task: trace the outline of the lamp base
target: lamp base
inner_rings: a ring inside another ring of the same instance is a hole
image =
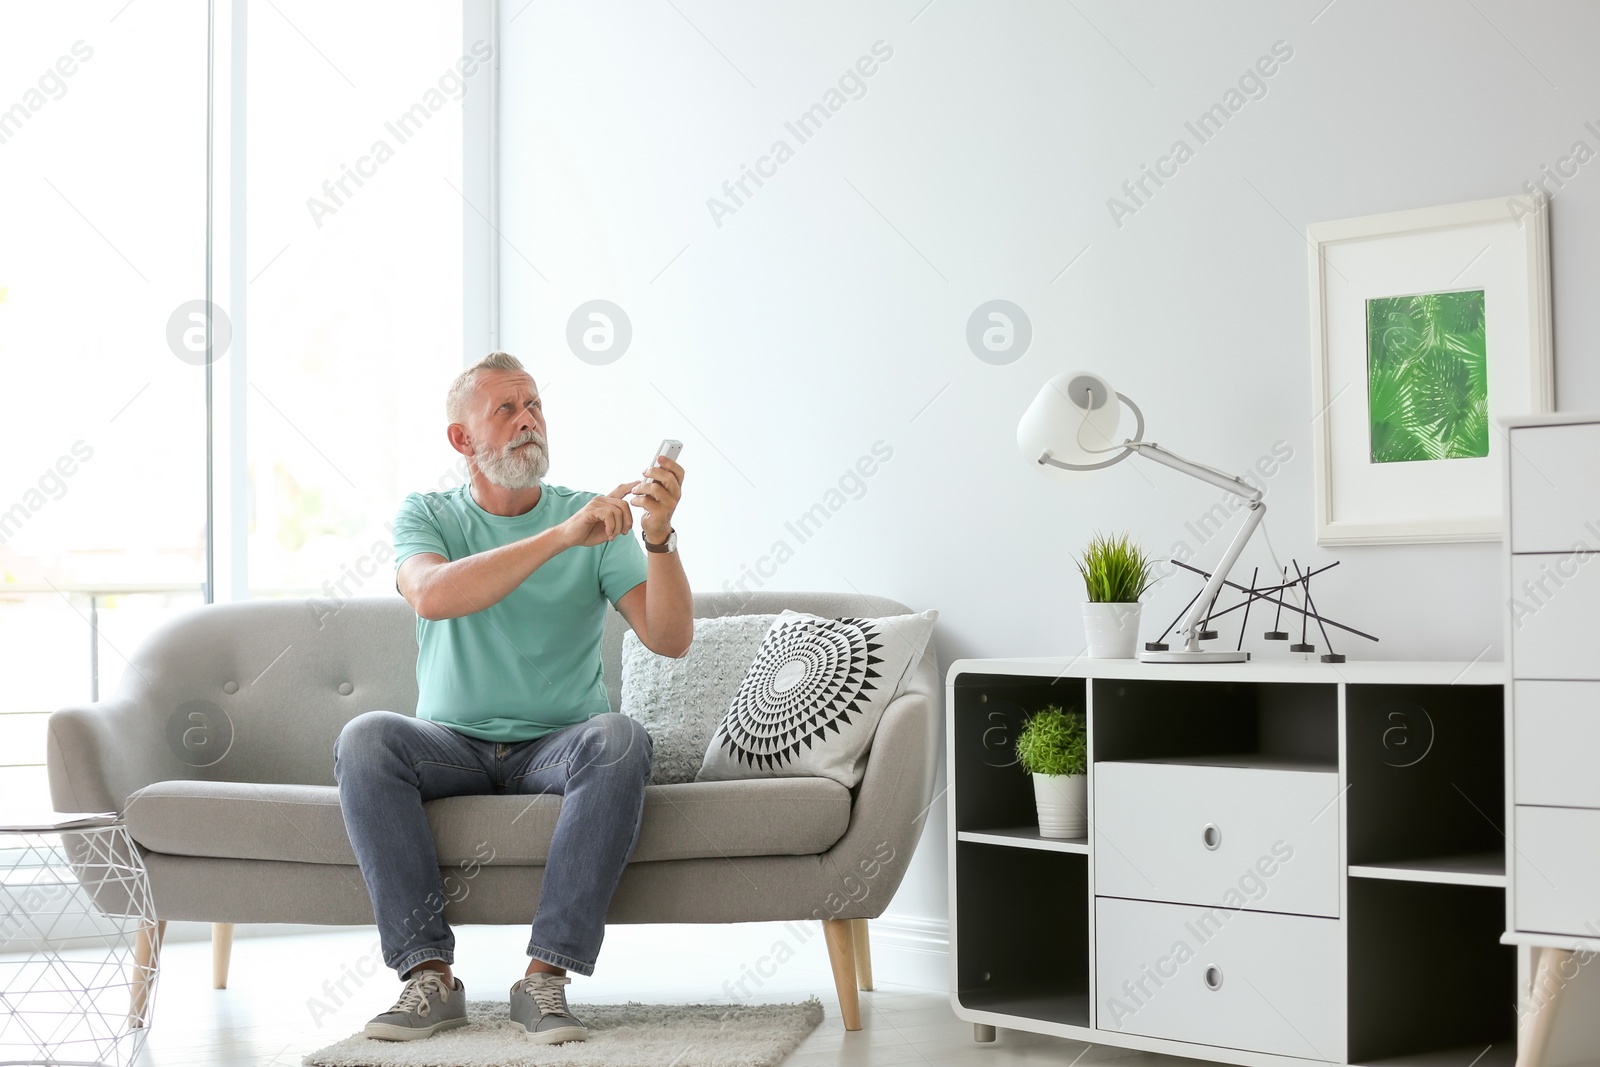
[[[1249,651],[1231,650],[1202,650],[1192,651],[1179,649],[1166,651],[1146,651],[1139,654],[1138,658],[1141,662],[1152,663],[1236,663],[1250,661]]]

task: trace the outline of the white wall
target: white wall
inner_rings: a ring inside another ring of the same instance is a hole
[[[1095,476],[1052,476],[1023,462],[1013,445],[1016,420],[1045,378],[1076,365],[1099,369],[1143,405],[1154,439],[1204,462],[1241,472],[1283,440],[1294,456],[1270,482],[1268,530],[1281,557],[1344,564],[1318,591],[1318,607],[1382,637],[1379,646],[1344,644],[1353,657],[1466,659],[1500,655],[1497,545],[1319,549],[1314,545],[1305,230],[1307,222],[1512,194],[1581,140],[1600,150],[1600,80],[1591,53],[1600,25],[1594,5],[1532,2],[1127,4],[1109,2],[747,5],[720,0],[519,6],[502,5],[504,346],[536,365],[552,423],[552,481],[605,490],[634,475],[664,433],[685,439],[686,494],[677,523],[694,587],[720,589],[784,539],[794,555],[761,583],[767,589],[861,589],[941,611],[940,661],[972,656],[1073,654],[1081,650],[1080,584],[1069,556],[1095,530],[1127,529],[1162,553],[1222,494],[1166,469],[1130,462]],[[1600,282],[1600,162],[1591,162],[1554,197],[1557,406],[1600,409],[1600,304],[1588,298]],[[1106,201],[1186,130],[1279,40],[1294,50],[1266,88],[1133,216],[1114,224]],[[565,348],[565,322],[577,304],[601,296],[624,307],[635,329],[630,350],[609,366],[586,365]],[[980,362],[964,341],[969,313],[993,297],[1022,305],[1035,331],[1027,355],[1006,367]],[[947,911],[941,804],[893,910],[942,920]],[[879,40],[894,54],[806,144],[784,129]],[[894,453],[816,536],[802,543],[785,529],[881,439]],[[782,137],[795,155],[718,226],[706,202]],[[1194,590],[1173,580],[1145,608],[1164,625]],[[1258,542],[1245,567],[1267,560]]]

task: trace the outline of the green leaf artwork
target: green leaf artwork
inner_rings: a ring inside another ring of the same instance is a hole
[[[1367,299],[1370,454],[1372,463],[1487,457],[1489,437],[1484,290],[1475,290]]]

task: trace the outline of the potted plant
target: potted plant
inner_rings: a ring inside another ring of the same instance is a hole
[[[1085,582],[1089,602],[1082,606],[1088,658],[1134,658],[1139,629],[1140,609],[1139,598],[1151,582],[1151,562],[1140,546],[1131,542],[1127,534],[1112,537],[1096,534],[1077,563]]]
[[[1050,705],[1027,718],[1016,742],[1016,751],[1020,766],[1033,779],[1040,833],[1044,838],[1079,838],[1087,835],[1086,733],[1081,717],[1056,705]]]

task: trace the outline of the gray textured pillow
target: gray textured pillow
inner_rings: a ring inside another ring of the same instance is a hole
[[[646,648],[630,628],[624,633],[621,657],[620,711],[644,725],[653,742],[652,784],[692,783],[701,766],[708,743],[749,670],[759,648],[778,614],[748,614],[694,619],[694,637],[689,653],[681,659],[658,656]]]
[[[852,790],[862,779],[873,738],[882,715],[924,653],[938,613],[932,609],[919,613],[882,618],[828,618],[785,610],[772,626],[707,748],[696,781],[815,775],[832,779]]]

